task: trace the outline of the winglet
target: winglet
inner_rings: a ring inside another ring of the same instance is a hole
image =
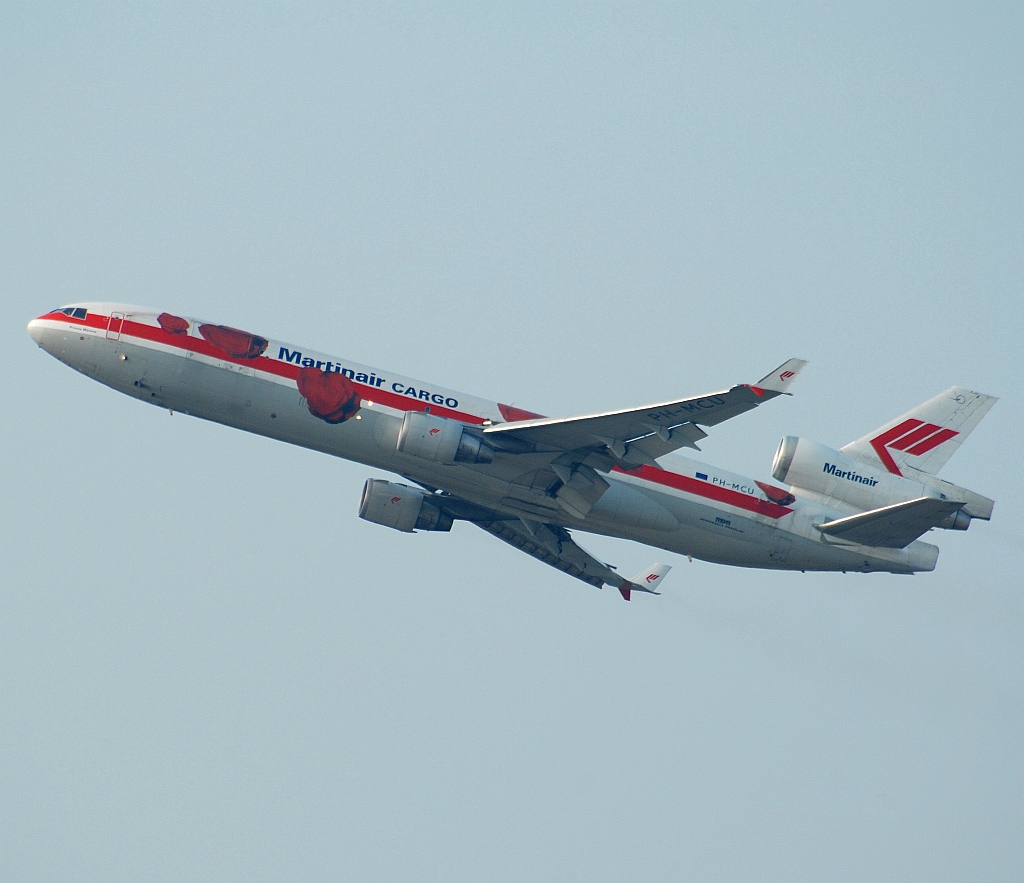
[[[621,584],[618,589],[624,600],[629,601],[632,590],[640,591],[651,594],[661,594],[654,589],[671,569],[670,565],[654,564],[628,581]]]
[[[803,359],[791,358],[752,386],[756,389],[760,389],[782,394],[787,394],[790,386],[807,362]]]

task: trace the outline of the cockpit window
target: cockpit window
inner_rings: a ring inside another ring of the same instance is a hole
[[[59,312],[69,317],[83,320],[87,318],[87,308],[82,308],[65,307],[53,310],[52,312]]]

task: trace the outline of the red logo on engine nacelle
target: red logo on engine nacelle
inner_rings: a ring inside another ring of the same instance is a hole
[[[440,432],[441,431],[440,429],[435,427],[429,430],[429,434],[432,436]]]
[[[390,502],[393,504],[401,501],[402,498],[398,496],[394,496],[396,497],[392,497]]]

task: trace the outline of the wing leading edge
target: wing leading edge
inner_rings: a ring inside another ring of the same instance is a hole
[[[696,443],[708,435],[700,426],[712,426],[755,408],[764,402],[788,392],[790,385],[807,361],[799,359],[790,359],[756,383],[738,385],[724,391],[635,408],[571,418],[544,418],[506,423],[487,427],[483,433],[495,440],[512,439],[561,451],[600,454],[608,460],[608,469],[615,465],[655,465],[657,458],[681,447],[697,448]]]

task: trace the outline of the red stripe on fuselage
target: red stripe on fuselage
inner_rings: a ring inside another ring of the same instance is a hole
[[[98,330],[107,330],[110,317],[91,311],[87,311],[87,315],[85,319],[80,319],[74,318],[58,311],[38,317],[48,321],[61,321],[66,323],[94,328]]]
[[[645,465],[627,471],[616,467],[614,471],[631,475],[654,484],[670,487],[692,495],[709,499],[778,520],[792,512],[791,508],[698,479]],[[254,359],[234,358],[202,338],[167,332],[163,328],[133,321],[126,317],[121,330],[121,337],[133,337],[157,343],[186,352],[190,351],[215,359],[249,367],[297,382],[299,366],[262,355]],[[402,410],[424,411],[430,406],[430,413],[473,424],[483,423],[485,418],[447,408],[353,381],[362,399]],[[61,313],[48,314],[40,318],[87,326],[106,331],[109,316],[90,312],[85,320],[75,320]]]
[[[265,356],[249,359],[232,357],[203,338],[182,334],[170,333],[159,327],[134,321],[129,317],[124,320],[120,333],[121,337],[134,337],[181,350],[183,354],[189,351],[215,359],[250,368],[297,382],[300,366]],[[426,411],[428,406],[432,415],[445,417],[472,424],[483,424],[485,418],[365,384],[352,380],[362,400],[405,411]],[[87,326],[106,331],[110,317],[90,311],[85,320],[73,319],[62,313],[48,314],[39,318]]]
[[[647,465],[628,470],[615,467],[614,471],[637,477],[649,482],[666,486],[694,495],[710,499],[775,519],[779,519],[791,513],[793,509],[705,481]]]

